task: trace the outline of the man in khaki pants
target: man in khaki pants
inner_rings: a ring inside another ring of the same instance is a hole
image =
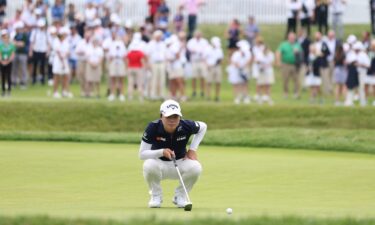
[[[166,70],[166,49],[167,49],[165,44],[162,40],[162,35],[163,35],[162,31],[158,30],[153,33],[153,40],[149,42],[148,47],[148,55],[152,73],[150,87],[150,98],[154,100],[161,99],[165,97]]]
[[[301,63],[298,54],[302,54],[302,49],[300,45],[296,40],[296,36],[294,32],[290,32],[286,41],[282,42],[279,47],[276,53],[276,64],[281,67],[281,72],[283,80],[284,97],[287,98],[289,94],[289,82],[290,78],[293,82],[294,88],[294,98],[299,98],[300,91],[299,82],[298,63]]]

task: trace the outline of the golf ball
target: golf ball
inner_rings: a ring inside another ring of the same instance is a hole
[[[232,208],[227,208],[226,211],[227,214],[229,215],[233,213],[233,212]]]

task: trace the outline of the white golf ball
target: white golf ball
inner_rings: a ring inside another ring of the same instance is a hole
[[[232,208],[227,208],[226,211],[227,214],[229,215],[233,213],[233,212]]]

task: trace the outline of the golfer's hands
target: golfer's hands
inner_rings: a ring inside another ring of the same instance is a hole
[[[195,160],[199,160],[197,159],[197,155],[196,151],[192,150],[188,150],[187,155],[186,153],[185,159]]]
[[[163,156],[171,160],[172,160],[172,157],[176,157],[175,156],[174,152],[170,149],[169,148],[165,148],[163,151]]]

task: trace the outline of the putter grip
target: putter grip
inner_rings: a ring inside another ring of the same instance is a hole
[[[177,163],[175,157],[173,156],[171,156],[173,162],[175,166],[176,167],[177,167]]]

